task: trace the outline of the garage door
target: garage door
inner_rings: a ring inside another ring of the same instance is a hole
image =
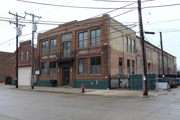
[[[18,84],[21,85],[30,86],[31,84],[31,67],[29,66],[27,67],[19,67],[18,70]]]

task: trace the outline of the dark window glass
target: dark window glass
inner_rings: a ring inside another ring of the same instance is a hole
[[[127,74],[130,74],[130,61],[131,60],[127,59]]]
[[[133,59],[132,62],[132,74],[135,74],[135,63]]]
[[[53,61],[49,63],[49,75],[54,76],[56,75],[56,61]]]
[[[88,39],[87,32],[82,32],[84,33],[79,33],[79,39],[78,40],[79,44],[79,48],[87,48],[87,41]]]
[[[132,40],[133,53],[135,53],[135,40]]]
[[[47,74],[47,62],[42,62],[41,65],[41,74],[42,76],[46,76]]]
[[[128,51],[128,38],[129,37],[125,36],[125,47],[127,53]]]
[[[91,47],[98,46],[102,45],[101,44],[101,30],[99,29],[95,29],[97,30],[92,30],[91,33]]]
[[[122,58],[119,58],[119,74],[123,74],[122,62]]]
[[[91,60],[91,74],[101,74],[101,57],[92,57]]]
[[[69,57],[71,54],[71,42],[64,42],[63,45],[63,57]]]
[[[54,40],[50,40],[50,53],[56,53],[56,39],[52,39]]]
[[[132,42],[130,37],[129,39],[129,49],[131,53],[132,51]]]
[[[87,69],[88,71],[87,58],[80,58],[78,61],[78,73],[81,74],[87,74],[88,73]]]

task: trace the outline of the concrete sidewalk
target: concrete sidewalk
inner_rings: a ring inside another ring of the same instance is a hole
[[[93,89],[85,89],[85,91],[84,95],[90,95],[107,96],[114,96],[131,97],[143,97],[143,91],[133,91],[125,89],[115,89],[109,90]],[[19,86],[18,90],[29,90],[34,91],[51,92],[61,93],[72,94],[83,94],[80,92],[82,92],[81,88],[76,88],[66,87],[68,88],[62,87],[34,87],[34,89],[30,89],[32,88],[29,86]],[[164,94],[164,92],[153,91],[149,91],[149,96],[147,97],[156,97],[160,95]],[[17,86],[5,85],[0,85],[6,87],[7,87],[11,89],[16,89],[15,87]]]

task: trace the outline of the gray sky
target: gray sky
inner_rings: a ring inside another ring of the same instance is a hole
[[[39,20],[36,18],[35,20],[40,22],[45,21],[49,21],[48,24],[38,24],[38,28],[37,32],[35,36],[35,44],[37,41],[37,33],[42,32],[46,30],[54,28],[58,26],[58,24],[75,20],[79,20],[78,21],[90,18],[107,12],[114,9],[106,9],[109,8],[119,8],[127,4],[135,3],[132,5],[125,8],[136,8],[137,6],[136,0],[129,0],[133,2],[127,2],[128,0],[109,0],[110,2],[106,2],[102,0],[42,0],[24,0],[20,1],[12,0],[2,0],[0,6],[0,38],[1,36],[0,45],[0,51],[14,52],[16,47],[16,41],[15,39],[16,35],[15,25],[11,24],[5,20],[10,20],[14,21],[15,17],[9,14],[9,10],[13,13],[17,13],[22,16],[24,16],[24,12],[33,13],[39,16],[43,17]],[[155,1],[147,0],[143,0],[142,7],[147,7],[142,10],[143,21],[144,25],[144,31],[152,31],[156,33],[155,35],[145,35],[145,37],[148,41],[156,46],[160,47],[160,39],[159,32],[162,32],[164,51],[165,51],[177,57],[177,63],[180,70],[180,53],[179,55],[180,49],[180,17],[179,13],[180,9],[180,0],[153,0]],[[138,26],[131,28],[138,33],[139,30],[138,23],[138,13],[137,9],[122,15],[118,15],[132,9],[120,9],[109,13],[108,14],[116,20],[130,27],[136,25]],[[32,28],[30,23],[21,23],[27,25],[22,28],[22,35],[19,39],[19,42],[31,39],[31,30]],[[43,3],[69,6],[95,7],[98,8],[107,8],[105,9],[93,9],[81,8],[65,7],[35,4],[24,2],[21,1],[27,1]],[[32,19],[31,16],[26,16],[26,21],[28,22]],[[151,7],[153,6],[163,6],[165,7]],[[116,1],[127,1],[125,2],[114,2]],[[173,5],[171,6],[164,6],[165,5]],[[55,25],[48,25],[50,24],[57,24]],[[21,21],[25,22],[23,19]],[[138,37],[140,35],[137,33]]]

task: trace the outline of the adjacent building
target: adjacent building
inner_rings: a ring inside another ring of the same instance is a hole
[[[0,64],[1,62],[0,67],[0,83],[4,83],[7,76],[8,77],[12,77],[13,73],[12,75],[13,72],[12,67],[13,67],[14,55],[13,53],[5,52],[0,52]]]
[[[31,57],[32,49],[31,40],[27,40],[29,41],[20,42],[20,45],[18,49],[18,85],[31,86],[31,71],[32,61],[31,63],[32,59]],[[16,81],[16,50],[14,53],[14,61],[13,65],[14,65],[12,70],[13,76],[12,78],[13,80],[12,84],[16,84],[15,79]],[[37,59],[36,56],[37,56],[36,53],[37,50],[34,46],[34,54],[35,58],[34,65],[35,67],[36,59]]]

